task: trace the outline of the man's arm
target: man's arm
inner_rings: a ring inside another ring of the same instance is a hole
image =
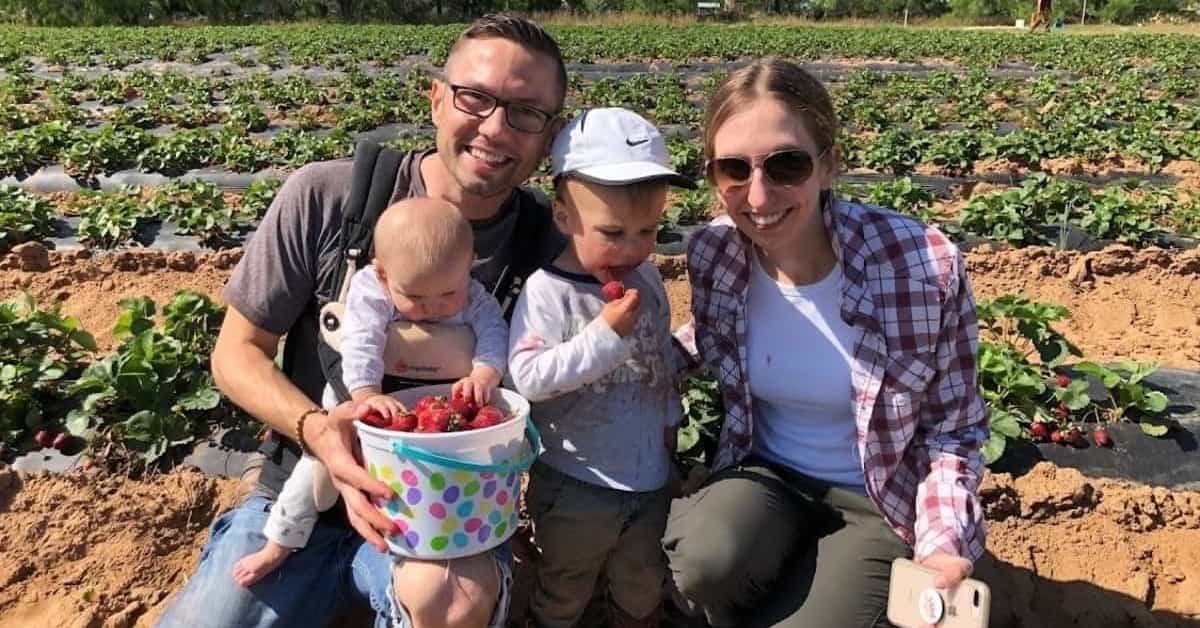
[[[212,370],[216,384],[233,402],[280,434],[297,441],[296,426],[301,415],[314,408],[314,404],[273,364],[280,336],[256,326],[236,309],[228,307],[212,357]],[[304,423],[304,439],[314,456],[324,463],[346,504],[349,520],[365,540],[384,551],[387,545],[378,531],[391,531],[392,523],[374,508],[364,493],[387,500],[395,495],[386,484],[371,477],[360,465],[353,454],[356,438],[352,422],[363,414],[365,407],[357,404],[341,404],[326,414],[320,412],[309,414]]]

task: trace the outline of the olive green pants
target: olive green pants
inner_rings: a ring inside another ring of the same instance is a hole
[[[720,471],[693,495],[673,501],[663,542],[674,582],[685,598],[706,616],[712,627],[863,628],[885,626],[891,560],[912,555],[909,546],[888,527],[872,501],[867,497],[752,458],[742,464]]]

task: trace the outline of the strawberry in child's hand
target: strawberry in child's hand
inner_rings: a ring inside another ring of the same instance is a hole
[[[609,281],[602,286],[601,291],[603,298],[609,302],[617,300],[623,297],[625,292],[625,286],[621,281],[613,280],[614,281]]]
[[[489,405],[480,409],[471,423],[471,429],[481,429],[499,424],[505,421],[507,417],[499,409]]]
[[[1103,427],[1099,427],[1093,431],[1092,435],[1094,443],[1099,447],[1109,447],[1112,443],[1111,437],[1107,429]]]
[[[395,431],[411,432],[417,429],[419,423],[417,415],[413,413],[404,413],[393,417],[387,429]]]
[[[451,412],[447,409],[444,408],[440,409],[428,409],[425,411],[417,414],[418,422],[416,431],[426,433],[440,433],[449,431],[451,419]]]
[[[1034,422],[1030,427],[1030,432],[1032,439],[1036,442],[1045,442],[1049,436],[1050,430],[1046,423],[1040,422]]]
[[[461,395],[458,395],[449,400],[449,409],[458,414],[468,421],[472,420],[479,408],[475,402]]]
[[[389,420],[376,410],[371,408],[362,418],[362,422],[372,427],[383,429],[388,429],[389,425]]]

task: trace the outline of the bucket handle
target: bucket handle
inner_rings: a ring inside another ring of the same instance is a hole
[[[460,470],[481,473],[505,474],[514,471],[524,471],[531,466],[542,448],[540,434],[532,421],[527,418],[525,432],[530,444],[529,453],[516,461],[491,464],[482,464],[469,462],[445,456],[399,441],[393,443],[393,449],[396,454],[424,462]]]

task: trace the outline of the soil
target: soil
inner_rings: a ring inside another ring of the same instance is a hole
[[[1024,476],[988,475],[980,489],[988,523],[988,554],[978,565],[975,576],[989,584],[993,593],[992,626],[999,628],[1057,627],[1061,626],[1169,628],[1200,625],[1200,493],[1174,492],[1130,483],[1089,479],[1075,471],[1041,463]],[[239,485],[236,481],[212,479],[187,468],[142,480],[97,474],[22,475],[0,468],[0,627],[124,628],[150,626],[194,568],[212,518],[238,501]],[[518,567],[518,580],[529,580],[524,561]]]

